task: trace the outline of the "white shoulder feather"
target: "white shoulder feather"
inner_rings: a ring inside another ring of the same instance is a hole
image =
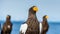
[[[40,25],[40,34],[42,30],[42,23],[40,23],[39,27]]]
[[[22,24],[20,28],[20,32],[24,33],[25,34],[26,31],[28,27],[29,26],[25,23],[26,24]]]

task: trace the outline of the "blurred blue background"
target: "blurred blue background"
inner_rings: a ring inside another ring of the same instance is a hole
[[[7,15],[11,15],[12,18],[10,19],[14,21],[18,21],[22,20],[26,21],[28,16],[28,12],[29,8],[33,6],[37,6],[39,9],[37,13],[37,17],[39,21],[42,21],[42,17],[45,15],[48,15],[49,17],[48,21],[60,21],[60,0],[28,0],[30,1],[26,0],[0,0],[0,20],[5,20],[5,19]]]
[[[30,7],[35,6],[37,6],[39,10],[38,11],[36,14],[39,21],[40,23],[42,21],[42,17],[45,15],[48,15],[49,16],[48,21],[50,27],[49,28],[49,32],[48,30],[47,34],[60,34],[59,30],[60,32],[60,26],[59,28],[60,24],[60,0],[0,0],[0,23],[2,26],[0,27],[2,27],[4,22],[6,21],[6,17],[7,15],[11,15],[11,20],[13,24],[13,27],[12,34],[19,34],[20,25],[27,20],[28,16],[28,12]]]

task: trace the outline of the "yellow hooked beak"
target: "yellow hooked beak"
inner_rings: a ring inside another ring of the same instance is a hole
[[[39,9],[35,6],[34,8],[33,6],[33,11],[37,12],[38,10]]]
[[[48,17],[49,16],[44,17],[47,19]]]

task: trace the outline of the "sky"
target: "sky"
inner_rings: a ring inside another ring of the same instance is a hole
[[[36,14],[39,21],[42,21],[42,17],[45,15],[48,15],[49,16],[48,21],[60,21],[60,0],[0,0],[0,20],[6,20],[6,16],[9,15],[11,15],[11,20],[14,21],[26,21],[28,17],[29,8],[33,6],[37,6],[38,8],[38,12]]]

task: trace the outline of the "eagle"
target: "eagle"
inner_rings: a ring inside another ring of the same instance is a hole
[[[36,11],[37,13],[38,9],[36,6],[32,6],[29,10],[29,13],[27,21],[25,23],[21,25],[20,30],[20,34],[39,34],[39,22],[36,16]]]
[[[46,15],[44,15],[43,18],[43,20],[41,24],[41,34],[46,34],[47,30],[48,32],[49,26],[47,19],[49,17]]]
[[[12,25],[11,20],[10,22],[11,16],[9,14],[6,18],[6,21],[3,25],[3,27],[1,31],[1,34],[11,34],[12,29]]]

